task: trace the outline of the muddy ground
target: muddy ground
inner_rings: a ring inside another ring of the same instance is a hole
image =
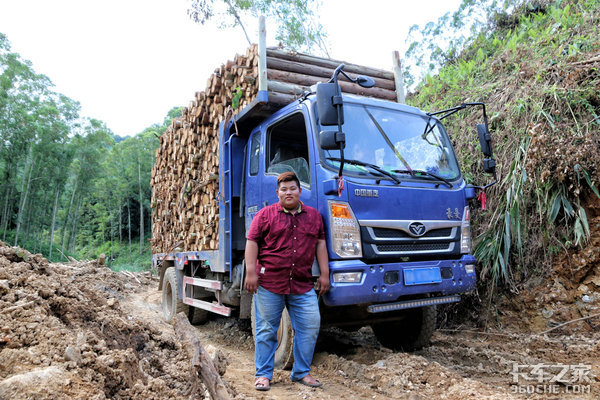
[[[256,392],[253,388],[253,344],[248,322],[216,317],[196,328],[202,344],[213,346],[224,354],[228,364],[223,379],[232,397],[239,399],[512,399],[600,399],[600,319],[593,318],[559,326],[565,322],[600,312],[600,238],[585,252],[570,254],[556,269],[555,277],[509,298],[503,299],[484,325],[470,324],[436,331],[430,347],[414,353],[394,352],[381,346],[368,327],[355,332],[327,329],[320,336],[313,365],[313,374],[326,384],[319,390],[289,382],[288,371],[277,371],[270,392]],[[172,326],[162,320],[157,279],[148,273],[131,274],[115,273],[94,261],[65,264],[49,264],[43,257],[0,244],[0,399],[208,399],[206,389],[192,385],[190,361],[178,342]]]

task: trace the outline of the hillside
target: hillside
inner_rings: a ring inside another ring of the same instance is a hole
[[[560,0],[552,2],[527,2],[516,9],[512,15],[500,14],[490,17],[488,28],[474,38],[458,57],[449,61],[436,76],[428,77],[408,102],[427,110],[445,109],[466,102],[486,102],[498,165],[498,183],[487,192],[487,210],[474,210],[476,255],[480,262],[479,276],[487,289],[500,287],[513,295],[557,278],[562,286],[579,290],[574,297],[594,298],[594,311],[600,299],[597,282],[598,258],[580,255],[597,252],[598,241],[598,184],[600,176],[600,36],[598,30],[600,19],[599,1]],[[481,186],[488,178],[483,174],[475,124],[481,122],[480,112],[470,111],[445,120],[468,181]],[[588,281],[587,290],[579,286]]]

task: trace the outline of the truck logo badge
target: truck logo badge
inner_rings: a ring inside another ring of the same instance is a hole
[[[411,234],[415,236],[421,236],[426,232],[426,228],[425,225],[419,222],[412,222],[408,227]]]
[[[377,198],[378,196],[378,190],[374,189],[355,189],[354,192],[355,196],[360,197],[373,197]]]

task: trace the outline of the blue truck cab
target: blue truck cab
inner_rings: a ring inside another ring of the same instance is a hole
[[[231,121],[224,121],[220,127],[219,214],[219,251],[161,253],[154,256],[155,264],[173,265],[174,277],[162,277],[164,315],[169,319],[179,303],[188,305],[190,319],[204,319],[208,311],[230,316],[233,309],[240,318],[252,318],[251,295],[243,290],[245,238],[253,218],[260,209],[277,201],[277,177],[281,172],[294,171],[301,182],[301,202],[317,209],[323,217],[329,259],[331,290],[321,297],[322,326],[338,326],[351,330],[370,324],[379,341],[390,348],[412,350],[427,344],[435,329],[436,305],[460,301],[460,295],[474,290],[476,285],[475,259],[472,254],[469,203],[478,188],[467,184],[462,174],[447,131],[442,123],[443,118],[465,107],[482,106],[485,123],[477,126],[486,172],[495,172],[485,108],[482,103],[465,104],[432,114],[403,104],[340,93],[336,74],[345,74],[341,65],[329,82],[320,84],[297,100],[279,109],[271,109],[267,92],[259,92],[257,98]],[[280,332],[280,344],[276,356],[276,364],[283,367],[290,363],[293,330],[285,328],[290,318],[284,315]],[[368,77],[349,78],[359,84],[368,85]]]

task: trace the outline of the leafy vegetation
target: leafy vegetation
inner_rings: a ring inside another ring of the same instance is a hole
[[[69,255],[78,258],[95,258],[105,252],[109,264],[147,266],[149,262],[147,239],[150,235],[150,173],[159,136],[174,116],[182,113],[180,108],[172,109],[162,123],[154,125],[132,137],[116,138],[103,122],[93,119],[84,119],[79,116],[79,103],[53,91],[50,79],[35,72],[30,63],[12,51],[5,35],[0,34],[0,240],[25,247],[34,252],[39,252],[51,260],[66,260]],[[137,254],[144,254],[144,262],[139,258]]]
[[[600,2],[596,0],[559,0],[554,1],[495,2],[484,2],[476,15],[488,15],[487,23],[477,22],[466,38],[461,23],[455,33],[458,39],[448,38],[448,22],[453,20],[448,16],[439,24],[429,24],[422,32],[432,38],[444,35],[448,48],[437,47],[431,54],[432,43],[411,47],[407,58],[421,50],[420,60],[438,60],[441,67],[436,76],[428,75],[409,99],[410,103],[426,110],[443,109],[466,102],[482,101],[487,103],[499,172],[499,183],[490,189],[487,211],[475,212],[474,218],[477,236],[475,254],[481,262],[481,276],[493,286],[500,282],[516,292],[518,284],[535,274],[548,272],[550,258],[558,252],[577,246],[585,246],[590,231],[585,205],[599,193],[597,189],[600,176],[600,100],[598,89],[600,85]],[[475,127],[481,115],[473,110],[445,120],[463,167],[463,173],[471,183],[479,184],[483,177]],[[460,8],[475,10],[476,2],[465,0]]]
[[[328,54],[325,29],[320,23],[318,17],[318,8],[321,3],[317,0],[308,1],[304,0],[222,0],[191,0],[188,14],[193,21],[203,24],[212,19],[217,19],[220,27],[227,28],[241,26],[249,45],[253,43],[248,34],[242,20],[243,15],[249,15],[256,17],[262,15],[272,18],[276,27],[276,39],[290,49],[304,51],[319,50],[324,54]]]

